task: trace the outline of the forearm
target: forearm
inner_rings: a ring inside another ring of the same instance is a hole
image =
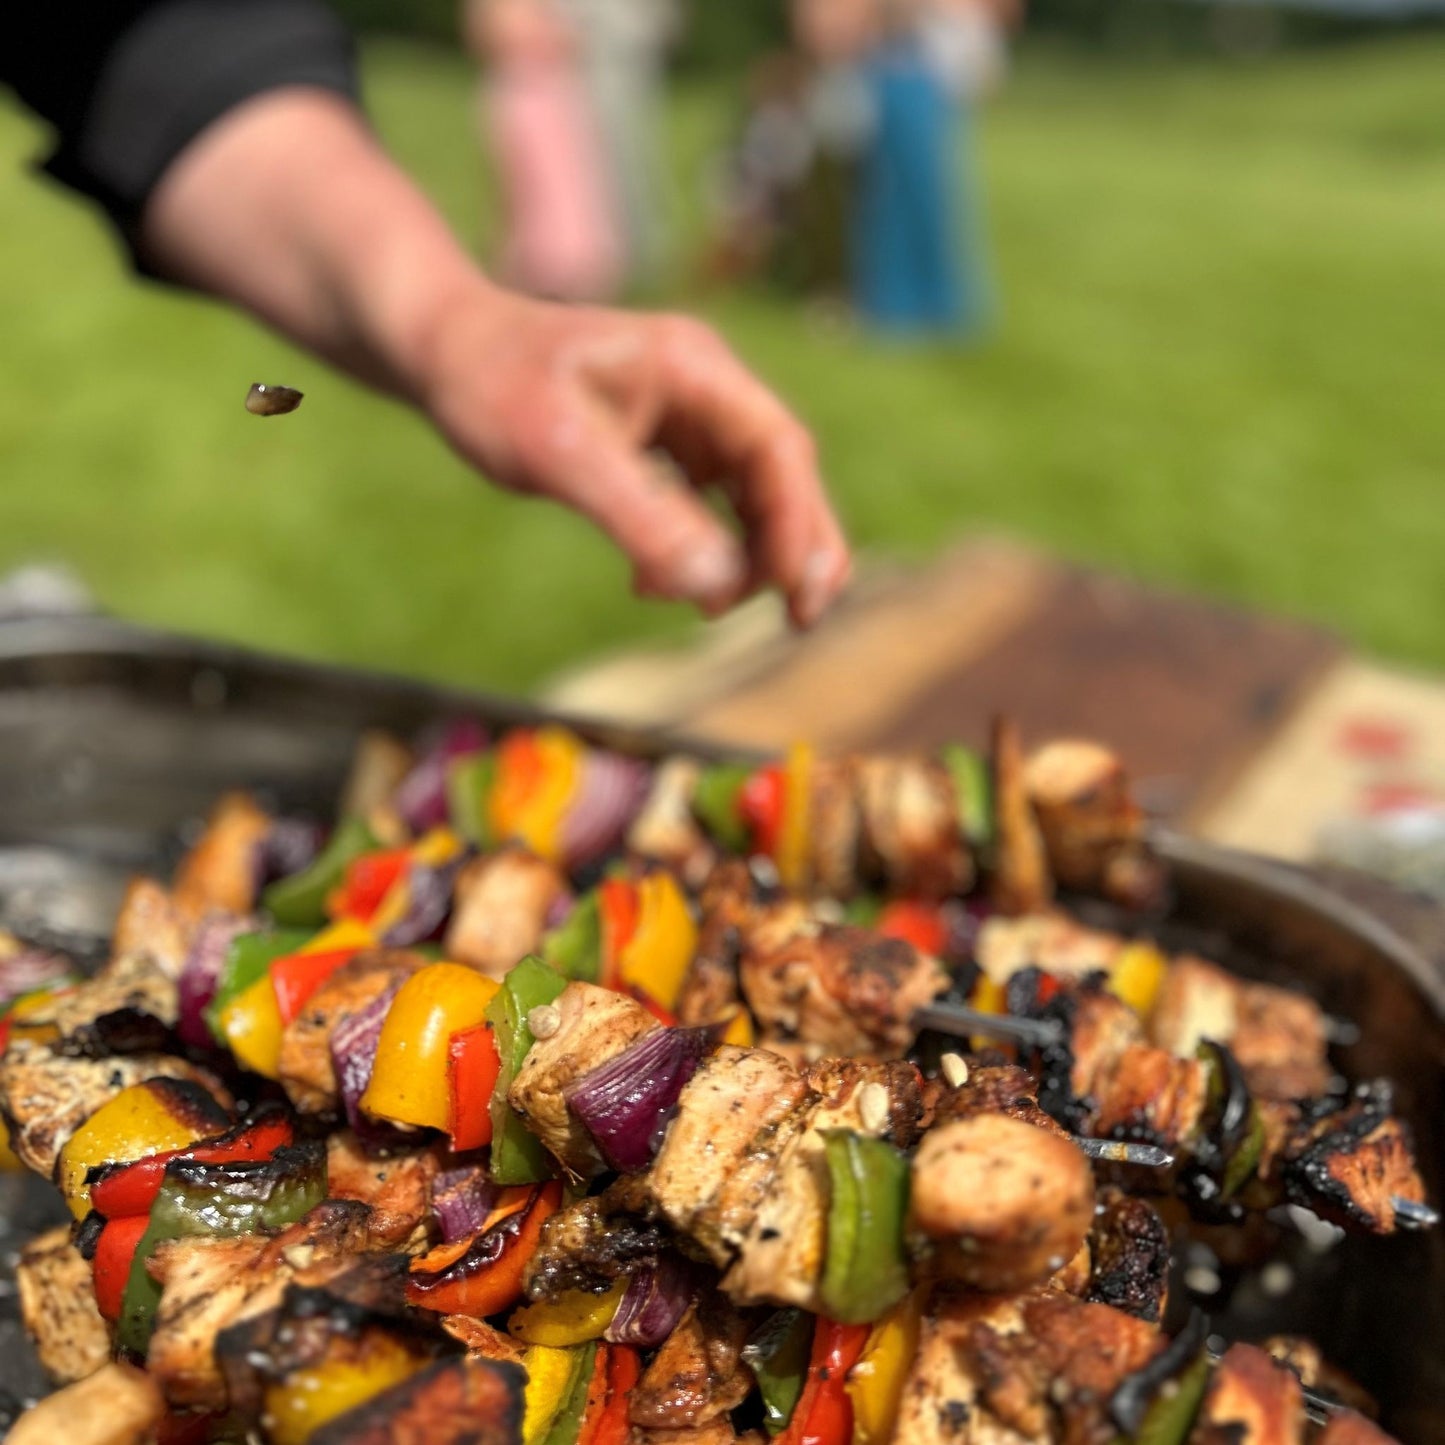
[[[344,99],[323,91],[295,89],[267,93],[229,113],[194,141],[167,172],[146,206],[140,244],[150,265],[161,274],[239,304],[301,344],[371,384],[420,402],[437,329],[455,307],[496,295],[427,199],[382,151],[355,110]]]

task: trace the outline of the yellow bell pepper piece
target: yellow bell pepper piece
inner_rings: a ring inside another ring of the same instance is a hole
[[[340,951],[344,949],[361,949],[375,946],[378,935],[377,931],[370,923],[364,923],[352,918],[344,918],[325,928],[296,952],[307,955]]]
[[[374,1117],[402,1124],[443,1129],[450,1126],[451,1090],[448,1069],[449,1043],[454,1032],[484,1023],[487,1007],[500,986],[476,971],[456,963],[441,962],[419,970],[405,982],[393,1000],[381,1030],[371,1079],[360,1103]]]
[[[488,800],[488,817],[493,836],[500,840],[515,839],[542,857],[555,861],[560,857],[561,825],[579,784],[584,756],[584,746],[576,736],[564,728],[548,727],[537,730],[529,739],[534,755],[524,775],[518,770],[509,770],[506,743],[500,753],[500,773]]]
[[[638,987],[669,1012],[675,1008],[697,946],[697,929],[680,888],[670,874],[660,872],[645,876],[638,884],[638,923],[632,938],[624,949],[618,962],[622,982]]]
[[[378,939],[404,918],[410,905],[411,891],[410,873],[408,868],[396,881],[385,894],[366,926]],[[415,843],[410,850],[412,859],[423,866],[438,867],[449,861],[461,851],[464,845],[460,837],[449,828],[440,827],[430,831]]]
[[[8,1010],[11,1026],[8,1036],[9,1040],[25,1039],[42,1044],[48,1043],[59,1037],[59,1030],[52,1021],[54,1000],[74,990],[74,985],[63,984],[53,987],[40,989],[27,994],[15,1001]]]
[[[266,1078],[279,1078],[279,1063],[284,1025],[270,975],[263,975],[234,998],[219,1014],[218,1026],[233,1055],[242,1066]]]
[[[852,1445],[886,1445],[892,1438],[903,1391],[913,1365],[919,1340],[924,1292],[915,1289],[876,1323],[857,1363],[850,1372],[845,1386],[853,1404],[854,1424]]]
[[[790,747],[784,767],[784,789],[783,808],[775,861],[782,884],[789,889],[800,890],[807,886],[810,872],[809,837],[811,818],[811,790],[813,766],[813,750],[808,744],[798,743]]]
[[[84,1218],[90,1209],[90,1191],[84,1180],[89,1169],[103,1164],[130,1162],[166,1150],[182,1148],[203,1136],[194,1125],[172,1113],[161,1094],[144,1083],[127,1087],[93,1113],[69,1139],[60,1154],[58,1183],[75,1218]]]
[[[569,1291],[553,1299],[527,1305],[514,1313],[507,1324],[510,1333],[529,1344],[556,1348],[579,1345],[600,1338],[611,1323],[627,1287],[627,1280],[618,1280],[612,1289],[601,1295],[580,1291]]]
[[[8,1127],[0,1119],[0,1172],[7,1173],[16,1173],[23,1172],[24,1166],[14,1151],[11,1145]]]
[[[429,831],[412,846],[411,855],[415,861],[429,867],[438,867],[448,862],[463,850],[463,843],[460,837],[449,827],[438,827]]]
[[[316,1431],[335,1418],[409,1378],[423,1363],[396,1341],[375,1333],[356,1343],[340,1358],[331,1358],[318,1365],[289,1372],[284,1382],[270,1387],[264,1395],[264,1422],[268,1439],[275,1445],[305,1445]]]
[[[970,1006],[979,1012],[1002,1015],[1008,1013],[1005,986],[985,974],[980,974],[970,995]],[[995,1046],[997,1041],[986,1035],[973,1035],[970,1040],[973,1050],[980,1051]]]
[[[574,1350],[533,1344],[527,1350],[523,1361],[527,1376],[524,1399],[523,1445],[537,1445],[544,1440],[567,1395],[572,1379]]]
[[[1154,945],[1144,942],[1129,943],[1119,951],[1109,972],[1106,988],[1145,1020],[1152,1013],[1167,972],[1168,961]]]
[[[752,1016],[746,1008],[738,1007],[728,1022],[722,1036],[722,1043],[736,1047],[751,1048],[755,1046],[756,1032]]]

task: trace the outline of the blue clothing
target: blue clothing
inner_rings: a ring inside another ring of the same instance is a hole
[[[905,42],[888,46],[871,58],[865,69],[874,110],[874,133],[863,155],[858,180],[853,241],[854,300],[866,320],[886,329],[974,334],[985,328],[991,312],[991,292],[981,244],[976,182],[965,147],[968,136],[967,112],[957,105],[916,44]]]

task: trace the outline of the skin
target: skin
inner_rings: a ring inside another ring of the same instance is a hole
[[[147,205],[140,238],[149,263],[164,275],[238,304],[330,363],[419,407],[461,456],[504,488],[568,505],[601,528],[630,558],[639,595],[689,601],[713,616],[765,586],[781,591],[795,626],[813,625],[849,579],[849,549],[821,482],[814,445],[806,429],[708,327],[685,316],[557,306],[507,292],[483,275],[424,196],[381,150],[355,109],[329,92],[298,88],[267,93],[232,110],[197,137],[168,169]],[[738,526],[726,525],[699,494],[715,487],[727,498]]]

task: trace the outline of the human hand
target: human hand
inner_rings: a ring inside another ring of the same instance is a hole
[[[561,502],[595,522],[630,557],[638,595],[691,601],[714,616],[758,589],[774,585],[784,596],[794,625],[808,627],[818,620],[851,576],[850,551],[819,477],[813,440],[803,426],[706,325],[686,317],[555,306],[487,288],[449,305],[429,338],[417,399],[458,452],[508,489]],[[705,503],[701,494],[711,487],[725,496],[740,527],[736,533]]]

